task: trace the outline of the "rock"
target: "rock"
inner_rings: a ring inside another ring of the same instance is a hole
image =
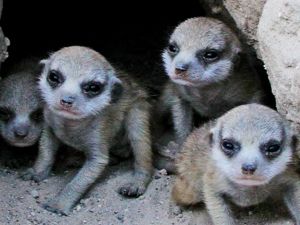
[[[36,199],[39,198],[39,192],[37,190],[33,189],[30,193],[32,197]]]
[[[267,0],[258,0],[254,1],[242,0],[199,0],[204,7],[208,15],[214,17],[223,21],[238,33],[240,33],[243,38],[247,44],[251,46],[256,50],[258,50],[258,46],[256,34],[258,25],[263,8]]]
[[[236,24],[236,25],[245,37],[246,39],[247,44],[251,45],[252,46],[257,50],[258,49],[258,45],[256,36],[258,24],[262,13],[263,8],[266,2],[266,0],[258,0],[254,1],[244,0],[224,0],[224,5],[234,20]]]
[[[163,176],[166,176],[167,174],[167,173],[166,169],[162,169],[158,171],[157,171],[154,176],[154,179],[159,179]]]
[[[1,26],[0,29],[0,63],[3,63],[8,57],[8,53],[7,49],[10,44],[10,42],[8,38],[6,37],[5,36],[3,32]]]
[[[75,211],[80,211],[82,208],[80,204],[78,204],[77,206],[76,204]]]
[[[182,214],[182,209],[178,206],[174,206],[172,210],[172,212],[175,216],[179,216],[178,215]]]
[[[276,104],[278,111],[288,119],[294,123],[294,127],[300,132],[300,97],[299,99],[300,91],[300,15],[300,4],[299,0],[268,0],[263,10],[262,16],[259,23],[257,37],[258,35],[259,47],[260,53],[265,64],[273,93],[276,99]]]
[[[121,222],[123,223],[124,221],[124,215],[120,213],[117,213],[117,219]]]

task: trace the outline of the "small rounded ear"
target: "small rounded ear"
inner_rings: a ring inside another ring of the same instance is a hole
[[[40,60],[39,64],[46,65],[48,63],[48,59],[44,59]]]
[[[209,131],[209,144],[211,148],[212,146],[216,140],[215,141],[216,137],[214,136],[218,135],[216,133],[219,129],[220,131],[220,126],[222,126],[218,123],[216,122],[218,121],[211,121],[211,126],[212,126],[210,130]]]
[[[115,81],[112,86],[111,99],[111,103],[115,103],[118,102],[118,101],[122,95],[123,91],[123,89],[124,89],[122,84],[120,80],[118,79],[116,79],[116,83]]]
[[[244,56],[243,57],[244,53],[244,52],[242,48],[241,44],[237,38],[233,40],[231,46],[231,50],[233,58],[233,62],[235,65],[239,65],[241,60]]]
[[[296,152],[296,154],[300,156],[300,149],[298,149],[298,139],[295,134],[294,136],[293,134],[292,138],[291,145],[294,152]]]
[[[211,148],[212,146],[214,141],[213,138],[213,133],[210,132],[209,135],[209,144]]]
[[[37,66],[36,74],[39,76],[43,72],[48,61],[48,60],[45,59],[40,61],[39,62]]]

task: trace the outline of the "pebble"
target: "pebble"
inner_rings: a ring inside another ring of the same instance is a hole
[[[37,190],[33,189],[30,193],[32,197],[36,199],[39,198],[39,192]]]
[[[143,195],[137,198],[140,200],[144,200],[145,198],[145,196]]]
[[[177,216],[178,215],[182,214],[182,209],[178,206],[174,206],[173,211],[172,209],[173,214]]]
[[[96,211],[93,209],[89,209],[90,214],[91,213],[94,213]]]
[[[75,208],[76,211],[80,211],[82,207],[78,204]]]
[[[158,171],[159,173],[160,174],[164,176],[168,175],[166,169],[163,169]]]
[[[122,222],[124,222],[124,215],[120,213],[117,214],[117,219]]]
[[[166,169],[162,169],[162,170],[157,171],[154,176],[154,179],[160,179],[162,177],[167,175],[167,173]]]

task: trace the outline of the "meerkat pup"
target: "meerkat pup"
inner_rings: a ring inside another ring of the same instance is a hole
[[[24,60],[18,65],[13,68],[4,79],[0,81],[0,131],[2,139],[10,145],[14,147],[28,147],[34,145],[39,140],[43,126],[43,114],[42,116],[43,108],[41,99],[37,85],[37,62],[29,61]],[[3,146],[8,149],[6,150],[2,148],[1,158],[7,158],[7,154],[10,154],[11,149],[7,146]]]
[[[180,146],[193,129],[193,111],[202,118],[212,119],[218,117],[232,108],[239,105],[254,102],[261,102],[263,95],[261,85],[257,75],[253,70],[248,62],[247,57],[237,37],[225,24],[218,20],[211,18],[198,17],[189,19],[180,24],[174,31],[169,40],[169,44],[164,51],[162,56],[166,73],[170,79],[165,87],[157,108],[158,114],[162,115],[171,111],[172,123],[175,133],[170,144],[174,148],[174,142]],[[161,151],[161,155],[165,155],[164,150],[157,149]],[[160,142],[164,142],[164,134],[162,137]],[[165,150],[171,150],[168,146]]]
[[[146,93],[136,84],[127,80],[125,75],[117,72],[103,56],[89,48],[77,46],[64,48],[54,53],[47,59],[42,61],[44,69],[40,77],[39,87],[45,102],[44,116],[46,125],[41,138],[38,158],[33,167],[23,175],[23,179],[32,179],[38,182],[44,179],[48,176],[53,164],[56,152],[61,142],[86,154],[86,161],[79,172],[54,199],[45,204],[45,208],[50,211],[67,215],[74,205],[101,174],[108,163],[110,149],[117,149],[112,147],[125,138],[131,145],[135,160],[133,177],[120,187],[119,192],[126,196],[138,196],[144,193],[151,178],[152,168],[151,145],[149,126],[149,106]]]
[[[232,214],[229,205],[229,201],[241,207],[246,207],[264,202],[268,198],[279,200],[283,199],[297,225],[300,225],[300,181],[297,169],[295,150],[296,139],[286,121],[275,111],[265,106],[257,104],[249,104],[234,108],[216,121],[213,125],[209,124],[193,131],[187,139],[183,146],[182,151],[178,154],[177,165],[178,174],[172,192],[172,196],[176,203],[183,205],[193,205],[201,202],[205,203],[214,225],[231,225],[238,224]]]

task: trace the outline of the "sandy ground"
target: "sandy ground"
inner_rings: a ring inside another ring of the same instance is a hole
[[[119,186],[129,178],[131,171],[130,162],[123,162],[121,164],[109,167],[104,175],[84,198],[80,202],[74,209],[71,215],[67,216],[60,216],[44,210],[40,205],[53,196],[76,174],[77,169],[68,170],[63,168],[57,170],[46,180],[39,184],[28,181],[24,181],[18,178],[20,171],[0,167],[0,224],[29,225],[33,224],[54,225],[58,224],[62,225],[66,225],[70,224],[75,225],[115,225],[119,224],[134,225],[194,225],[198,224],[203,225],[211,225],[205,209],[200,207],[192,209],[180,209],[170,202],[170,191],[174,177],[166,175],[156,170],[154,178],[149,187],[146,194],[136,199],[125,198],[119,195],[116,191]],[[272,206],[263,205],[254,208],[237,211],[236,215],[239,220],[239,224],[248,225],[264,224],[269,225],[293,225],[292,221],[288,219],[289,217],[284,207],[280,205]]]

